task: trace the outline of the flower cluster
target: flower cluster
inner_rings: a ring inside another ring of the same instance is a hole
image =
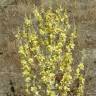
[[[24,78],[25,76],[25,82],[26,92],[29,93],[29,96],[68,96],[68,92],[70,91],[70,86],[72,82],[73,77],[72,74],[72,67],[73,59],[72,52],[74,49],[74,45],[75,47],[74,41],[76,37],[76,32],[74,29],[73,32],[69,23],[67,12],[66,10],[60,7],[54,10],[50,8],[46,10],[43,9],[39,10],[36,8],[35,8],[33,13],[34,15],[34,19],[26,17],[25,20],[23,27],[23,30],[19,30],[17,36],[18,39],[20,44],[19,45],[19,52],[22,66],[23,74]],[[82,68],[83,65],[80,64],[77,70],[76,69],[77,74],[77,78],[79,75],[80,82],[84,83],[83,82],[83,78],[81,78],[81,74],[79,74],[79,72]],[[80,92],[81,89],[82,90],[82,86],[78,88]],[[82,95],[77,95],[80,96]]]

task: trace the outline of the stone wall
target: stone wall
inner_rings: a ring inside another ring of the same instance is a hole
[[[19,25],[20,26],[21,26],[24,19],[24,17],[25,13],[29,14],[32,10],[31,6],[26,6],[25,4],[21,5],[19,2],[18,5],[14,5],[17,4],[14,2],[19,0],[1,0],[0,1],[0,96],[9,96],[6,94],[12,93],[11,87],[14,86],[16,92],[14,93],[23,94],[23,82],[22,84],[23,78],[21,74],[21,70],[19,58],[17,52],[17,48],[15,38],[15,36],[14,36]],[[84,96],[96,96],[96,56],[96,16],[96,0],[78,0],[76,7],[72,6],[75,4],[69,0],[67,0],[68,2],[66,3],[68,7],[68,9],[70,16],[71,19],[75,19],[77,27],[78,35],[78,51],[82,52],[81,51],[83,50],[85,54],[85,60],[84,58],[85,68],[85,76],[86,80],[85,85],[85,89],[86,91]],[[75,55],[79,57],[78,54],[75,54]],[[70,2],[72,3],[67,3]],[[13,85],[12,83],[13,81]],[[17,96],[19,96],[18,94]],[[21,1],[23,0],[20,0]],[[46,2],[45,3],[46,5]]]

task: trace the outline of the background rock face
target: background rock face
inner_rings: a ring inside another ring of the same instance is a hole
[[[23,82],[22,84],[23,78],[21,72],[20,62],[18,57],[16,44],[15,35],[18,25],[19,27],[22,25],[24,18],[25,13],[29,14],[32,10],[31,9],[32,6],[28,6],[24,4],[19,3],[16,5],[15,5],[17,0],[0,0],[0,96],[9,96],[6,94],[13,94],[11,88],[12,84],[9,82],[12,82],[16,92],[14,93],[23,94]],[[72,0],[68,0],[68,2],[66,3],[68,7],[69,15],[71,19],[75,19],[77,27],[78,33],[78,51],[84,50],[85,56],[84,62],[85,64],[85,76],[86,80],[85,85],[85,95],[83,96],[96,96],[96,0],[78,0],[76,8],[74,8]],[[22,0],[24,1],[22,2],[26,2],[26,0]],[[42,0],[45,5],[46,5],[46,1],[45,4],[43,0]],[[71,2],[71,3],[67,3],[69,2]],[[65,0],[60,0],[63,1]],[[74,9],[76,10],[73,10]],[[79,59],[79,56],[78,57]]]

